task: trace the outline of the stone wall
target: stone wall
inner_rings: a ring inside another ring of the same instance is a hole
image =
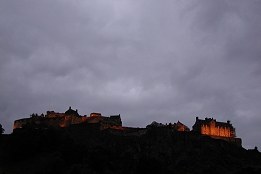
[[[202,125],[201,128],[201,134],[208,135],[216,136],[227,137],[234,137],[233,129],[232,131],[231,128],[227,127],[221,127],[217,126],[216,128],[215,124],[211,124],[209,125]]]
[[[120,115],[118,115],[107,117],[103,116],[99,113],[91,113],[89,117],[85,116],[81,116],[77,113],[78,114],[73,113],[76,112],[70,108],[70,110],[69,108],[70,113],[57,113],[53,111],[47,111],[46,115],[39,116],[35,116],[18,120],[17,119],[14,123],[13,129],[24,128],[28,127],[35,128],[46,128],[51,127],[55,128],[68,127],[71,125],[75,125],[85,123],[90,124],[94,124],[98,123],[101,125],[101,129],[112,128],[117,128],[122,127],[122,123],[121,120]]]

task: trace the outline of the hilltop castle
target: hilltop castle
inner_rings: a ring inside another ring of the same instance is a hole
[[[62,128],[72,126],[78,127],[80,125],[87,126],[93,125],[98,126],[99,129],[102,130],[110,128],[116,130],[114,129],[125,131],[125,132],[132,131],[137,132],[132,135],[137,135],[145,133],[146,129],[155,128],[165,128],[180,132],[189,132],[203,135],[204,136],[209,136],[216,139],[220,139],[237,144],[241,146],[242,143],[240,138],[236,138],[236,134],[235,129],[229,121],[225,122],[219,122],[212,118],[206,118],[202,120],[196,117],[196,121],[192,128],[192,131],[185,125],[179,121],[173,124],[172,123],[166,124],[158,123],[154,121],[144,129],[145,128],[140,128],[122,127],[122,123],[120,115],[112,115],[108,117],[104,116],[100,113],[92,113],[88,116],[84,115],[84,116],[79,115],[77,110],[78,109],[74,110],[70,107],[65,113],[59,113],[52,111],[47,111],[45,116],[44,114],[40,114],[42,115],[32,114],[30,118],[19,119],[15,121],[13,129],[26,128],[33,128],[38,129],[45,128]]]
[[[199,133],[203,135],[206,135],[216,139],[222,139],[227,141],[234,142],[241,145],[241,140],[240,138],[236,138],[236,134],[235,129],[232,125],[229,120],[226,122],[217,122],[216,119],[210,118],[205,118],[205,120],[202,120],[197,117],[196,116],[196,121],[194,125],[193,126],[193,131]]]
[[[30,118],[26,118],[17,120],[14,122],[14,126],[13,129],[30,127],[39,128],[57,128],[68,127],[72,125],[80,124],[85,123],[94,123],[98,124],[101,130],[108,128],[122,129],[122,123],[120,115],[112,115],[108,117],[104,116],[103,117],[101,113],[91,113],[89,117],[85,115],[83,116],[79,115],[77,110],[78,109],[74,110],[70,107],[69,108],[65,113],[59,113],[52,111],[47,111],[45,116],[42,114],[38,116],[37,114],[32,114]]]

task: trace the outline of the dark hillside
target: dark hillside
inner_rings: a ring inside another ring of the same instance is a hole
[[[178,132],[163,128],[152,128],[145,131],[141,128],[134,131],[143,133],[138,134],[128,133],[117,130],[108,130],[100,131],[92,127],[72,127],[64,129],[52,130],[20,130],[10,135],[5,135],[1,137],[0,152],[0,173],[11,174],[19,173],[38,174],[57,174],[61,173],[65,174],[90,173],[163,173],[233,173],[237,174],[246,173],[261,173],[261,154],[257,151],[250,151],[222,140],[218,140],[188,132]]]

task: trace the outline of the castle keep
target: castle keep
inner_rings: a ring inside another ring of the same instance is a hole
[[[57,128],[68,127],[71,125],[75,125],[85,123],[89,124],[87,123],[99,124],[101,131],[102,129],[111,128],[119,129],[122,127],[122,123],[120,115],[113,115],[108,117],[100,115],[102,114],[100,113],[91,113],[89,117],[85,115],[83,116],[79,115],[77,110],[74,110],[70,108],[64,113],[59,113],[52,111],[47,111],[46,115],[41,114],[43,115],[32,114],[30,118],[26,118],[17,120],[14,122],[14,126],[13,129],[30,127],[37,128]]]
[[[236,137],[235,133],[235,129],[230,122],[231,121],[223,122],[217,122],[215,119],[211,118],[205,118],[205,120],[202,120],[197,117],[196,116],[196,121],[194,125],[193,126],[193,130],[200,133],[204,135],[216,136],[225,137],[235,138]]]
[[[241,140],[240,138],[236,138],[236,134],[235,129],[230,122],[231,121],[223,122],[219,122],[212,118],[206,118],[203,120],[202,120],[197,117],[196,116],[196,121],[192,128],[193,128],[193,131],[199,133],[203,135],[207,135],[213,138],[226,140],[227,141],[234,142],[241,145]]]

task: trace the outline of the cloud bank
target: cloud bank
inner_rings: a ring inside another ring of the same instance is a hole
[[[116,114],[120,113],[125,126],[143,127],[155,120],[164,123],[180,121],[191,127],[194,123],[196,115],[201,118],[213,117],[220,121],[230,120],[237,130],[238,137],[242,137],[244,147],[261,146],[259,135],[261,122],[261,87],[261,20],[261,1],[195,0],[184,1],[178,0],[159,1],[155,0],[91,0],[87,1],[81,0],[72,1],[66,0],[24,1],[0,1],[0,121],[7,132],[11,132],[13,121],[20,118],[27,117],[33,112],[40,113],[52,110],[63,112],[70,106],[78,109],[81,114],[88,114],[92,112],[101,112],[105,115]]]

